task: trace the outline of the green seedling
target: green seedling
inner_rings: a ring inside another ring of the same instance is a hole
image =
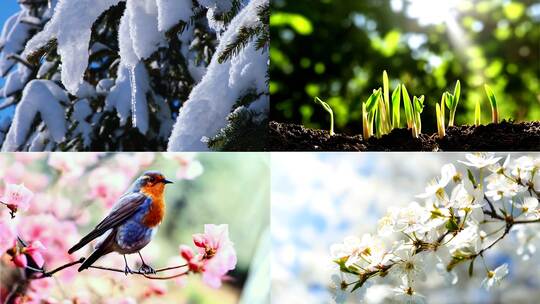
[[[478,100],[476,101],[474,121],[475,126],[477,126],[481,125],[481,109],[480,100]]]
[[[419,97],[413,96],[412,100],[404,84],[397,85],[390,96],[389,78],[386,71],[383,71],[383,86],[373,92],[367,100],[362,103],[362,113],[363,135],[364,139],[368,139],[372,136],[380,137],[391,132],[394,128],[399,128],[401,124],[401,101],[403,97],[403,106],[406,120],[407,128],[411,130],[414,137],[417,139],[422,132],[422,125],[421,116],[425,106],[424,102],[425,98],[423,95]],[[456,83],[453,94],[449,92],[443,93],[440,103],[436,103],[436,113],[438,134],[440,138],[446,136],[446,126],[450,126],[454,126],[456,112],[459,102],[461,94],[461,85],[459,79]],[[497,124],[499,120],[499,115],[495,95],[489,86],[485,84],[485,90],[492,108],[492,121]],[[334,123],[333,112],[329,105],[320,99],[316,97],[315,102],[321,105],[330,115],[330,134],[334,136]],[[476,102],[475,109],[474,124],[478,127],[481,123],[481,109],[480,101]],[[448,124],[446,125],[446,108],[450,109],[449,110]]]
[[[398,85],[392,94],[392,109],[393,113],[392,122],[392,129],[397,128],[399,128],[400,124],[400,110],[401,104],[400,106],[401,100],[401,85]]]
[[[492,122],[496,124],[497,123],[499,122],[499,116],[496,98],[491,88],[486,84],[485,84],[484,88],[489,100],[492,110]]]
[[[383,70],[383,87],[373,91],[373,93],[367,101],[362,105],[363,134],[366,139],[374,135],[373,130],[375,124],[375,136],[379,138],[383,135],[391,132],[395,128],[399,127],[400,121],[401,86],[400,84],[392,93],[392,97],[390,99],[390,93],[389,80],[387,72]]]
[[[380,88],[379,90],[374,90],[372,94],[365,103],[362,104],[363,129],[363,133],[364,139],[367,139],[373,135],[373,125],[374,121],[377,116],[378,108],[380,105],[380,101],[382,93]],[[378,119],[377,124],[382,120]]]
[[[449,120],[448,126],[454,126],[454,124],[455,116],[460,97],[461,93],[461,87],[459,79],[456,83],[454,90],[454,94],[453,95],[447,92],[448,97],[447,95],[446,101],[445,103],[449,110],[450,115]]]
[[[401,89],[403,97],[403,101],[406,119],[407,123],[407,127],[408,129],[412,129],[414,124],[413,111],[413,109],[411,101],[407,90],[405,86],[406,85],[402,85],[402,89]]]
[[[413,99],[413,115],[414,119],[413,136],[417,138],[421,133],[422,129],[421,118],[421,113],[423,112],[424,104],[424,97],[423,95],[419,97],[419,98],[415,96]]]
[[[446,94],[443,94],[440,105],[439,103],[436,104],[436,108],[437,126],[439,138],[443,138],[445,135],[445,104],[447,96]]]
[[[391,129],[391,125],[390,100],[389,81],[387,72],[383,70],[383,87],[384,105],[386,114],[387,114],[385,119],[387,122],[387,126],[388,130],[385,130],[389,132]]]
[[[408,92],[405,85],[401,85],[402,89],[403,100],[408,129],[411,129],[413,136],[417,138],[421,132],[421,113],[423,112],[424,104],[424,96],[419,97],[413,96],[413,102],[411,102]]]
[[[320,99],[321,98],[316,97],[315,99],[315,103],[321,105],[324,109],[324,110],[328,112],[330,116],[330,128],[329,132],[330,136],[333,136],[335,134],[334,131],[334,118],[333,111],[329,105],[325,102]]]

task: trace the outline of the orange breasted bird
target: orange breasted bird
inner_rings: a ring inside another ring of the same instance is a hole
[[[112,252],[116,252],[124,256],[126,275],[132,272],[127,263],[126,254],[138,253],[142,262],[141,272],[148,273],[156,273],[153,269],[144,262],[140,250],[149,244],[165,214],[165,202],[163,197],[165,185],[173,182],[166,179],[161,173],[154,171],[148,171],[138,178],[130,187],[126,193],[122,195],[105,218],[90,232],[68,251],[71,254],[80,249],[96,238],[101,237],[96,243],[94,252],[83,262],[78,271],[84,270],[88,268],[101,257]]]

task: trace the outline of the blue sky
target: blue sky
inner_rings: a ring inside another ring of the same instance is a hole
[[[0,5],[0,24],[2,25],[2,29],[5,22],[8,18],[19,10],[19,5],[17,4],[17,0],[4,0]],[[13,109],[8,109],[4,111],[0,111],[0,120],[2,119],[3,115],[8,114],[8,115],[12,115],[13,111]],[[4,78],[0,77],[0,87],[3,86],[4,82]],[[0,102],[4,100],[0,99]]]

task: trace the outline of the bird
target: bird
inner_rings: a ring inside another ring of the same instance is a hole
[[[140,250],[150,243],[165,215],[165,206],[164,195],[165,185],[173,183],[158,171],[147,171],[137,178],[124,194],[115,203],[107,216],[75,245],[69,249],[67,253],[72,254],[95,239],[100,238],[96,243],[93,253],[85,259],[78,269],[79,272],[87,269],[101,257],[113,252],[123,255],[125,264],[124,274],[133,273],[128,264],[126,254],[138,253],[142,261],[142,265],[139,271],[146,274],[155,273],[154,269],[144,262]]]

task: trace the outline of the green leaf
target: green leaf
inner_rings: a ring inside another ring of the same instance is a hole
[[[477,183],[473,174],[471,170],[469,169],[467,169],[467,171],[468,177],[471,182],[475,187],[476,188]]]
[[[486,84],[484,87],[485,87],[485,91],[487,95],[492,108],[496,109],[497,107],[497,103],[496,98],[491,88]]]
[[[401,94],[401,85],[398,85],[392,94],[392,106],[393,116],[392,127],[394,128],[398,128],[400,124],[400,114]]]
[[[454,107],[454,96],[451,94],[447,92],[445,92],[444,95],[446,96],[445,101],[445,103],[447,107],[450,111],[452,111]]]
[[[354,286],[351,291],[352,292],[353,292],[359,288],[362,287],[365,282],[365,280],[362,280],[360,281],[354,285]]]
[[[459,228],[458,223],[457,223],[455,218],[453,217],[446,222],[445,227],[448,231],[453,232],[459,230]]]
[[[498,111],[496,98],[491,88],[486,84],[485,86],[485,90],[489,100],[492,110],[492,122],[494,123],[498,123],[499,121],[499,113]]]
[[[372,113],[377,104],[377,102],[381,94],[381,89],[377,89],[379,90],[374,90],[374,91],[371,96],[370,96],[366,102],[366,109],[368,113]]]
[[[473,275],[474,267],[474,263],[475,259],[472,259],[470,263],[468,271],[469,277],[472,277]]]
[[[423,95],[418,98],[415,95],[414,100],[414,111],[417,113],[421,113],[423,112],[424,104],[424,95]]]
[[[315,103],[320,105],[329,113],[330,117],[330,127],[329,131],[331,137],[332,136],[334,135],[334,117],[332,108],[325,102],[320,99],[321,98],[315,97]]]
[[[383,71],[383,87],[384,101],[386,108],[387,111],[391,110],[390,109],[389,87],[389,82],[388,75],[386,71]]]
[[[453,96],[455,100],[454,99],[455,103],[454,105],[456,108],[459,102],[461,91],[461,87],[460,82],[458,79],[454,90],[454,94]]]
[[[405,112],[408,128],[412,128],[413,122],[414,124],[413,117],[413,111],[411,101],[407,90],[405,86],[406,85],[402,85],[402,90],[403,100]]]
[[[476,101],[475,110],[475,115],[474,122],[476,126],[482,125],[481,124],[481,111],[480,100],[478,100]]]

